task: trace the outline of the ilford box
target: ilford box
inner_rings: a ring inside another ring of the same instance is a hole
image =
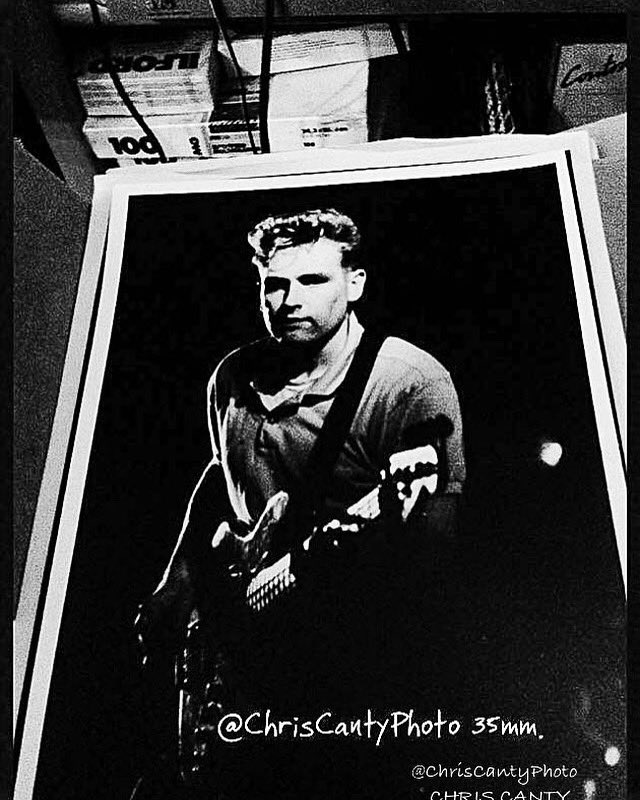
[[[117,38],[112,41],[110,49],[113,63],[125,90],[141,114],[165,115],[193,111],[209,111],[214,107],[219,71],[215,37],[212,31],[190,31],[157,42],[149,38]],[[129,116],[129,112],[117,92],[110,76],[104,54],[100,49],[93,48],[78,55],[76,73],[79,90],[89,116]]]
[[[166,155],[177,158],[244,154],[253,152],[246,124],[243,120],[220,120],[200,121],[181,118],[175,121],[170,117],[154,119],[149,119]],[[269,123],[270,147],[273,152],[311,148],[336,147],[368,141],[367,115],[347,118],[325,116],[271,119]],[[84,130],[95,153],[99,158],[134,159],[148,159],[157,156],[157,149],[148,137],[133,123],[125,127],[100,130],[97,126]],[[251,117],[250,124],[256,152],[261,152],[262,148],[257,117]],[[100,123],[107,118],[96,118],[92,123]]]

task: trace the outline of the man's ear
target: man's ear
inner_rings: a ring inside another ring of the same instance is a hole
[[[347,279],[347,296],[348,302],[352,303],[358,301],[362,296],[366,281],[366,271],[362,268],[348,270]]]

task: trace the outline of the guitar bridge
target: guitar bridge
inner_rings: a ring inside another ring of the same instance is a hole
[[[250,582],[246,594],[247,604],[252,611],[258,612],[263,610],[278,597],[289,592],[293,587],[296,581],[295,576],[291,571],[291,554],[287,555],[260,571]]]

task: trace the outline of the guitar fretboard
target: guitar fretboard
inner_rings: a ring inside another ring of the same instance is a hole
[[[254,611],[261,611],[277,597],[290,590],[295,583],[295,575],[290,571],[291,561],[291,554],[289,553],[268,567],[260,571],[251,581],[247,589],[246,598],[249,608]]]
[[[293,588],[296,581],[295,575],[291,571],[291,554],[289,553],[271,565],[263,569],[250,581],[246,594],[247,603],[250,609],[257,612],[261,611],[278,597],[288,592]],[[373,519],[380,515],[379,494],[379,487],[377,487],[347,509],[346,515],[362,519]],[[302,546],[306,549],[310,540],[309,538]]]

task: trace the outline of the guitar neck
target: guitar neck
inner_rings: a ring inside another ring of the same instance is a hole
[[[266,607],[277,597],[291,590],[296,582],[295,575],[291,572],[292,554],[288,553],[271,565],[263,569],[251,580],[247,589],[246,597],[249,608],[255,611],[261,611]],[[379,502],[379,485],[347,509],[346,514],[361,519],[373,520],[379,516],[381,512]],[[313,536],[313,534],[303,542],[302,551],[308,550]]]
[[[249,583],[246,596],[249,607],[255,611],[259,611],[266,607],[278,596],[288,591],[294,586],[296,579],[291,570],[293,551],[256,573]],[[431,495],[437,490],[438,468],[437,452],[433,446],[426,445],[403,453],[398,453],[391,457],[391,474],[395,481],[400,479],[403,483],[416,483],[417,487],[416,497],[422,489],[420,483],[425,481],[425,487]],[[381,515],[380,494],[384,483],[377,486],[345,511],[346,520],[333,520],[325,525],[314,530],[302,543],[302,553],[309,553],[312,548],[312,543],[315,537],[335,536],[336,529],[346,521],[348,536],[351,530],[349,517],[355,522],[375,519]],[[355,530],[359,529],[356,523]]]

